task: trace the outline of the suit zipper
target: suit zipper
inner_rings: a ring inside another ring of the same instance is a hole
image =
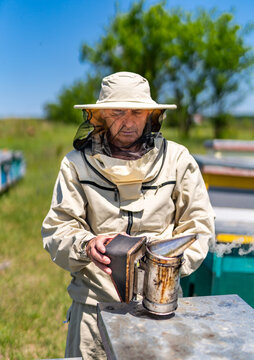
[[[129,211],[128,212],[128,224],[126,232],[129,236],[131,234],[131,230],[133,223],[133,212]]]
[[[142,190],[156,190],[155,193],[156,194],[159,189],[164,186],[171,184],[176,184],[176,181],[174,180],[170,181],[168,181],[158,185],[150,185],[152,186],[146,185],[142,185]]]

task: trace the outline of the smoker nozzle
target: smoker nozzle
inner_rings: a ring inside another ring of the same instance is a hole
[[[168,240],[155,240],[148,243],[147,246],[150,252],[158,256],[167,257],[175,257],[180,255],[183,254],[184,250],[189,247],[192,243],[198,239],[198,234],[189,234],[191,235],[186,235],[178,237]]]

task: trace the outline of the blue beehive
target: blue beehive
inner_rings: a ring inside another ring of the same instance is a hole
[[[240,257],[236,248],[231,254],[226,254],[221,257],[212,252],[209,252],[206,258],[198,270],[188,277],[181,279],[181,284],[184,296],[197,296],[214,295],[237,294],[243,298],[248,304],[254,307],[254,258],[252,254],[248,254]]]
[[[12,185],[17,181],[24,176],[25,172],[25,163],[24,158],[22,152],[18,151],[2,150],[0,150],[0,193],[4,191]]]
[[[181,280],[184,296],[193,296],[237,294],[243,298],[248,304],[254,307],[254,236],[254,225],[253,221],[254,215],[254,209],[228,208],[220,208],[214,207],[217,218],[215,222],[216,238],[216,243],[210,246],[210,250],[206,258],[198,270],[188,277]]]
[[[14,182],[24,176],[25,172],[25,165],[22,153],[19,151],[14,151],[12,155],[12,159],[10,173],[11,178]]]
[[[210,199],[216,215],[215,225],[216,239],[216,243],[212,246],[206,258],[198,270],[188,277],[181,280],[184,296],[190,296],[195,295],[199,296],[210,295],[239,294],[250,305],[254,307],[254,213],[254,141],[226,140],[214,140],[206,143],[206,147],[210,149],[209,154],[203,155],[194,155],[199,165],[208,189]]]

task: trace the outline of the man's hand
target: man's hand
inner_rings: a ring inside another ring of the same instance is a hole
[[[107,265],[110,263],[111,259],[103,254],[107,251],[104,244],[108,242],[107,241],[112,239],[113,237],[108,236],[104,235],[99,235],[89,241],[86,247],[86,251],[87,255],[95,265],[109,275],[111,275],[112,271]]]

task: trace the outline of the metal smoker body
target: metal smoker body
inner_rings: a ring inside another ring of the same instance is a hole
[[[106,248],[106,253],[111,259],[112,279],[120,298],[124,302],[128,303],[139,295],[143,295],[143,306],[150,312],[159,315],[167,315],[175,311],[177,307],[178,294],[180,279],[180,268],[183,262],[183,252],[188,247],[197,239],[198,234],[193,234],[165,240],[157,240],[146,243],[146,238],[125,237],[124,235],[118,235]],[[123,264],[125,264],[125,268],[123,270]]]
[[[179,273],[182,262],[182,256],[169,258],[165,258],[154,255],[147,249],[146,254],[146,260],[143,289],[143,306],[150,312],[159,315],[164,315],[172,313],[177,307],[178,291],[179,287],[180,275]]]
[[[150,312],[159,315],[167,315],[173,312],[177,309],[177,304],[180,281],[180,268],[183,262],[183,253],[186,248],[197,239],[197,235],[189,235],[169,240],[155,241],[147,244],[146,249],[145,256],[141,259],[139,264],[135,263],[135,276],[136,284],[140,284],[136,287],[134,285],[134,293],[139,294],[143,296],[143,306]]]

